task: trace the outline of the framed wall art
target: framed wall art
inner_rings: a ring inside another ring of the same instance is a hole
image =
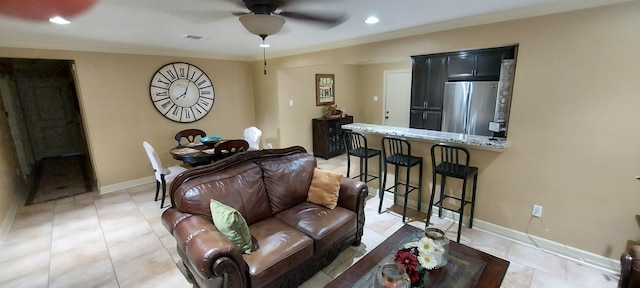
[[[316,74],[316,106],[325,106],[335,104],[335,83],[334,74]]]

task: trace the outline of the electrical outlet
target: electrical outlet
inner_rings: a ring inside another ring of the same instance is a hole
[[[267,149],[272,149],[273,147],[272,143],[267,143]]]
[[[538,217],[539,218],[542,216],[543,206],[535,204],[533,206],[532,212],[532,216]]]

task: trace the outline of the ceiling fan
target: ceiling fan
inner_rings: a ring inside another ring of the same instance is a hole
[[[239,19],[243,26],[250,32],[263,38],[276,33],[280,30],[285,22],[285,18],[299,20],[309,23],[320,24],[329,27],[335,26],[340,24],[346,20],[346,14],[311,13],[288,11],[286,8],[295,2],[314,2],[307,0],[241,0],[250,12],[234,12],[233,14],[240,17]]]
[[[311,0],[242,0],[249,12],[234,12],[233,14],[237,16],[244,27],[251,33],[260,36],[263,41],[264,76],[267,74],[266,65],[266,59],[264,41],[267,36],[277,33],[281,29],[285,22],[285,18],[305,21],[309,23],[323,24],[329,27],[338,25],[346,20],[346,14],[339,14],[331,15],[323,13],[308,13],[289,11],[286,10],[289,5],[294,2],[311,2]]]

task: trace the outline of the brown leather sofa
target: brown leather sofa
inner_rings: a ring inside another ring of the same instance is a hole
[[[337,208],[331,209],[306,201],[317,160],[303,148],[297,147],[252,151],[238,154],[219,162],[185,171],[174,180],[170,191],[171,205],[162,215],[162,222],[176,240],[178,253],[182,259],[183,273],[197,287],[296,287],[332,262],[338,254],[350,245],[359,246],[363,234],[365,198],[367,194],[366,183],[343,177],[341,181]],[[210,199],[215,199],[238,210],[246,220],[252,237],[253,246],[251,254],[244,254],[213,225],[209,205]]]

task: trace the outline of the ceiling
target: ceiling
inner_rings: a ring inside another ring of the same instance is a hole
[[[43,21],[36,21],[0,15],[0,47],[14,47],[53,49],[196,57],[239,60],[254,60],[262,58],[261,38],[247,32],[233,13],[247,11],[240,0],[99,0],[86,11],[69,18],[72,23],[65,25],[58,25]],[[288,19],[279,33],[267,37],[266,42],[271,45],[266,51],[268,58],[346,46],[441,30],[580,9],[623,2],[628,2],[633,0],[400,0],[296,0],[286,7],[286,11],[305,12],[346,13],[348,19],[340,25],[330,28],[297,20]],[[373,14],[382,20],[374,25],[365,24],[364,19]],[[199,40],[185,39],[183,35],[197,35],[205,38]]]

